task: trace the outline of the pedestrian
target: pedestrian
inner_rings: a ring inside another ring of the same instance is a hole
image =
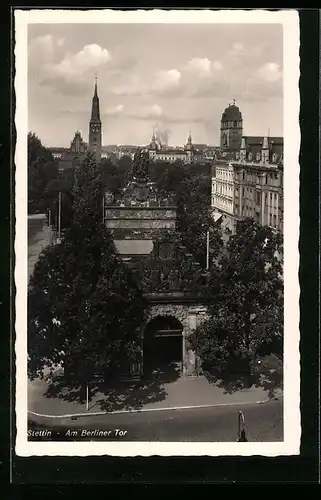
[[[248,439],[247,441],[245,430],[243,429],[240,434],[239,439],[238,437],[238,442],[248,442]]]

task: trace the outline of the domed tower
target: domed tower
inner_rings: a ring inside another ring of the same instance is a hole
[[[235,104],[235,99],[224,111],[222,115],[221,121],[220,138],[220,144],[221,150],[230,151],[239,151],[241,146],[241,142],[243,134],[243,122],[242,115],[239,109]]]
[[[157,145],[155,134],[153,130],[153,133],[151,141],[148,148],[149,153],[149,157],[152,159],[155,159],[156,157],[157,152],[158,148],[158,143]]]
[[[190,163],[193,161],[194,153],[194,148],[192,142],[191,133],[189,133],[188,137],[187,142],[184,148],[187,154],[186,155],[187,162]]]

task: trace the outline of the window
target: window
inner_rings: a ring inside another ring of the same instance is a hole
[[[259,161],[260,161],[260,153],[257,153],[256,156],[256,160]]]
[[[244,187],[242,190],[242,195],[244,198]]]
[[[252,161],[252,153],[249,153],[248,156],[248,160],[251,161]]]
[[[256,203],[259,204],[260,204],[261,200],[261,194],[260,192],[256,192]]]
[[[237,127],[237,121],[234,121],[234,127]]]
[[[276,155],[277,154],[273,153],[272,158],[272,162],[275,163],[276,163]]]
[[[274,213],[273,218],[273,226],[275,229],[276,225],[276,216]]]

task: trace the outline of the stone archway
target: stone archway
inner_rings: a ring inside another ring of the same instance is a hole
[[[166,318],[173,325],[176,320],[176,325],[180,324],[182,328],[181,336],[180,340],[176,340],[177,344],[177,352],[181,351],[181,356],[178,361],[181,365],[178,370],[186,376],[199,374],[199,361],[190,347],[189,336],[207,316],[206,311],[206,307],[199,303],[188,304],[180,303],[165,303],[154,303],[150,305],[146,319],[142,329],[141,359],[137,369],[142,376],[145,372],[144,367],[147,355],[146,348],[144,354],[144,340],[147,327],[155,319],[159,317]],[[175,364],[174,359],[171,364]]]
[[[143,357],[144,361],[143,370],[145,376],[159,375],[161,373],[170,379],[170,373],[177,378],[178,374],[183,372],[183,326],[181,322],[173,316],[167,315],[163,316],[155,316],[149,321],[144,330],[143,341]]]

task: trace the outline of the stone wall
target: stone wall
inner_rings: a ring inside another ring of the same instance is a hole
[[[125,228],[130,229],[170,229],[175,230],[176,226],[176,220],[158,220],[152,219],[148,220],[126,219],[118,219],[112,220],[110,219],[106,221],[106,226],[110,228],[121,229]]]
[[[161,219],[176,219],[176,210],[146,209],[122,209],[116,208],[114,209],[107,209],[105,213],[106,219],[156,219],[154,220]]]

